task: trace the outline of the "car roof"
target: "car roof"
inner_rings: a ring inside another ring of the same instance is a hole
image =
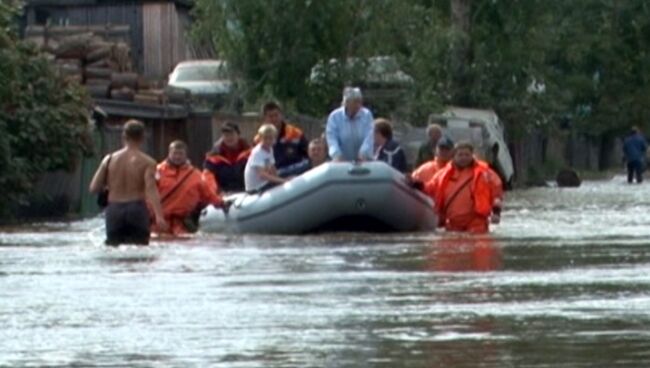
[[[177,64],[176,67],[181,67],[202,66],[209,66],[211,65],[216,66],[220,66],[225,64],[226,62],[223,60],[187,60],[189,61],[184,61]]]

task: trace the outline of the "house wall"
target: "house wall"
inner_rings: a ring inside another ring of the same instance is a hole
[[[189,59],[190,54],[185,30],[180,19],[176,4],[167,2],[147,2],[142,5],[143,41],[144,53],[142,61],[144,65],[143,72],[145,76],[149,77],[166,78],[178,62]]]
[[[47,13],[51,25],[73,26],[96,25],[129,25],[129,33],[127,41],[131,48],[132,57],[136,71],[148,77],[158,79],[165,79],[177,63],[191,58],[198,51],[193,49],[188,39],[187,30],[191,25],[188,9],[173,2],[167,1],[106,0],[99,2],[65,2],[55,5],[31,5],[27,7],[27,13],[26,22],[28,26],[41,25]],[[205,57],[210,55],[198,52]]]
[[[41,5],[43,6],[31,6],[27,8],[27,25],[44,25],[39,23],[39,13],[49,13],[51,25],[70,25],[74,26],[93,25],[128,25],[130,29],[128,39],[131,49],[132,57],[136,70],[141,73],[144,71],[142,62],[144,54],[143,44],[142,7],[141,1],[131,0],[106,0],[96,4],[87,4],[79,3],[72,5],[63,3],[59,6]]]

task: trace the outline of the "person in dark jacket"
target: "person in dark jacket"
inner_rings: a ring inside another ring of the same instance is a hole
[[[263,123],[275,126],[278,132],[278,136],[273,148],[277,169],[280,170],[285,167],[301,162],[308,157],[308,142],[302,130],[296,126],[287,122],[284,117],[281,106],[276,102],[271,101],[264,104],[262,109]],[[259,143],[259,137],[256,137],[255,143]]]
[[[240,137],[240,132],[239,128],[235,123],[229,122],[225,122],[221,128],[222,136],[215,144],[211,152],[208,153],[203,165],[204,169],[203,173],[203,177],[211,190],[216,193],[225,192],[239,192],[244,190],[244,171],[250,151],[250,147],[246,141]]]
[[[327,150],[327,146],[324,140],[320,138],[316,138],[309,143],[308,152],[308,158],[296,164],[290,165],[278,170],[278,175],[284,178],[296,176],[300,175],[328,161]]]
[[[645,169],[645,157],[648,146],[645,138],[641,133],[638,127],[633,127],[629,135],[624,139],[623,148],[624,157],[627,163],[628,183],[633,183],[635,177],[637,183],[641,183],[643,180],[643,173]]]
[[[407,167],[406,156],[404,151],[397,142],[393,140],[393,132],[391,124],[387,119],[379,118],[374,121],[375,160],[383,161],[387,163],[397,170],[403,173],[407,171]]]
[[[435,157],[435,153],[438,141],[443,137],[443,132],[442,128],[439,124],[435,122],[431,122],[428,126],[426,130],[427,136],[427,141],[423,142],[419,148],[415,166],[415,168],[419,167],[426,162],[433,160]]]

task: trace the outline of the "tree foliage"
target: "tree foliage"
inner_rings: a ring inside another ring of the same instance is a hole
[[[197,35],[209,38],[222,57],[227,58],[243,80],[252,99],[270,95],[285,101],[293,101],[299,110],[323,115],[329,107],[326,101],[339,95],[341,85],[352,80],[347,74],[329,81],[329,86],[310,84],[310,72],[316,63],[328,60],[390,55],[398,59],[403,70],[413,77],[414,82],[408,89],[410,119],[416,123],[425,121],[427,115],[443,106],[452,104],[494,109],[509,125],[509,132],[517,134],[539,127],[556,128],[558,120],[567,122],[580,132],[600,136],[648,119],[650,105],[644,102],[648,94],[650,70],[650,4],[642,0],[621,1],[613,0],[557,1],[533,0],[355,0],[284,0],[266,1],[244,0],[197,0]],[[452,12],[459,4],[468,7],[467,24],[457,27]]]
[[[0,5],[0,85],[0,189],[0,212],[6,212],[10,204],[21,200],[32,189],[34,184],[42,174],[48,171],[62,169],[72,169],[83,152],[89,152],[92,148],[89,138],[88,115],[88,101],[84,92],[79,85],[68,82],[56,72],[52,65],[31,45],[18,40],[14,24],[18,10],[17,5],[3,1]]]

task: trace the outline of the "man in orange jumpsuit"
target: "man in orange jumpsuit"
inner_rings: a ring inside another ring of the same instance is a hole
[[[168,234],[176,236],[197,230],[196,218],[192,218],[199,213],[201,209],[210,204],[219,207],[223,206],[223,201],[215,192],[211,191],[204,180],[200,171],[192,166],[187,157],[187,146],[184,142],[176,140],[170,144],[168,156],[166,160],[158,164],[156,173],[157,185],[161,200],[163,211],[163,215],[169,226]],[[160,232],[157,227],[153,225],[152,232]]]
[[[471,143],[460,143],[455,146],[452,164],[448,165],[435,176],[425,187],[425,191],[434,198],[437,212],[440,218],[440,224],[448,231],[453,231],[477,233],[488,233],[491,214],[493,223],[498,223],[500,219],[502,195],[498,175],[492,171],[486,163],[474,158],[474,149]]]
[[[453,143],[449,138],[443,137],[438,140],[434,159],[426,162],[411,173],[411,177],[412,181],[426,184],[434,177],[436,173],[443,169],[451,160],[453,156]]]

